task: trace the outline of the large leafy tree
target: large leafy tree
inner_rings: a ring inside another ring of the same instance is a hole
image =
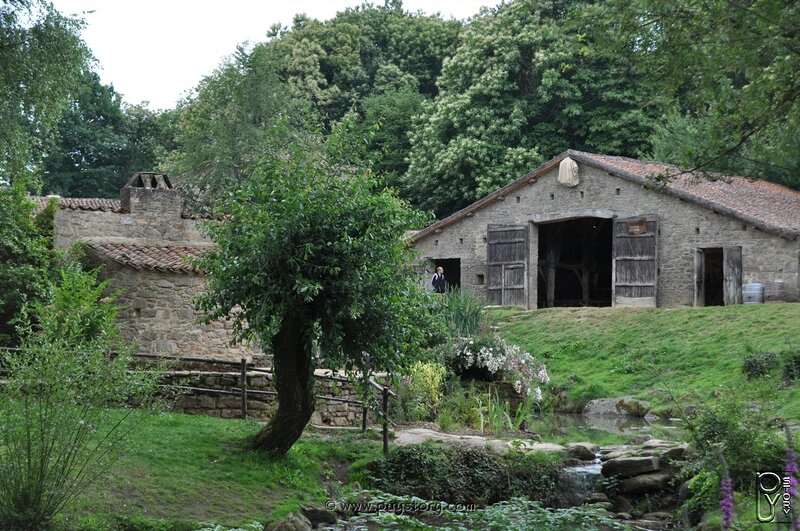
[[[258,47],[250,54],[241,49],[213,73],[205,78],[191,95],[181,103],[171,116],[170,121],[174,135],[174,145],[160,166],[179,180],[190,202],[197,206],[209,205],[211,198],[218,197],[247,177],[253,164],[263,149],[268,134],[278,113],[283,112],[293,117],[293,123],[299,125],[308,121],[302,104],[281,80],[274,52],[270,48]]]
[[[207,224],[206,228],[219,247],[200,263],[209,272],[208,291],[198,301],[210,319],[233,316],[238,339],[257,339],[272,352],[279,406],[271,422],[255,437],[254,446],[276,456],[284,455],[301,434],[314,409],[313,370],[318,365],[330,367],[365,367],[368,352],[370,367],[391,371],[402,362],[402,350],[413,345],[422,292],[410,270],[403,233],[420,222],[420,215],[387,190],[380,189],[374,177],[361,167],[360,158],[352,155],[352,128],[338,128],[324,140],[308,135],[294,135],[279,126],[272,128],[270,150],[259,160],[246,180],[216,203],[225,221]],[[314,340],[322,346],[320,358],[314,356]]]
[[[0,179],[8,181],[35,172],[42,155],[45,142],[53,133],[88,60],[89,54],[79,36],[80,22],[60,15],[50,4],[42,0],[2,0],[0,6],[0,109]]]
[[[121,98],[112,87],[102,84],[97,73],[86,71],[83,76],[73,102],[59,123],[58,136],[48,150],[50,155],[45,159],[43,180],[45,192],[68,197],[116,197],[125,182],[125,175],[120,172],[127,149],[125,129],[126,116],[123,112]]]
[[[621,155],[637,155],[649,148],[650,126],[645,94],[640,90],[631,67],[630,55],[605,53],[587,37],[586,30],[591,23],[579,16],[582,3],[572,1],[548,1],[518,0],[481,14],[463,31],[460,45],[451,59],[446,62],[438,82],[439,94],[417,121],[411,131],[412,148],[403,191],[414,204],[435,211],[437,215],[446,215],[520,176],[538,164],[568,148],[583,149]]]
[[[800,187],[800,80],[797,74],[800,66],[800,4],[792,0],[644,0],[632,3],[618,0],[599,4],[593,8],[595,28],[612,52],[633,49],[642,81],[658,88],[659,102],[664,115],[655,138],[655,156],[694,168],[739,172]]]

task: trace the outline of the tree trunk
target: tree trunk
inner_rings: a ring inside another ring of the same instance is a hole
[[[275,415],[270,421],[256,436],[252,444],[254,449],[266,451],[271,457],[282,457],[300,437],[314,410],[313,371],[311,360],[310,340],[305,321],[301,318],[288,315],[284,317],[278,332],[272,341],[274,375],[278,401],[278,407]]]

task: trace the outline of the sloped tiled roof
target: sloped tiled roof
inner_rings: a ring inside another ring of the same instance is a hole
[[[212,248],[208,246],[196,246],[146,245],[135,243],[89,241],[84,244],[89,252],[101,258],[108,259],[120,264],[137,269],[144,269],[177,273],[200,272],[187,261],[199,257]]]
[[[59,208],[63,209],[110,212],[119,213],[123,213],[120,200],[101,198],[56,198],[59,203]],[[45,197],[32,197],[31,199],[37,204],[38,208],[36,209],[37,213],[46,207],[51,198]]]
[[[411,237],[411,243],[415,243],[443,228],[457,222],[554,169],[566,157],[640,184],[651,185],[677,197],[740,220],[766,231],[791,239],[800,237],[800,192],[773,183],[736,176],[704,175],[685,172],[673,165],[657,162],[568,150],[516,181],[494,192],[446,218],[441,220],[418,232]],[[656,178],[660,176],[669,177],[666,185],[659,187]]]

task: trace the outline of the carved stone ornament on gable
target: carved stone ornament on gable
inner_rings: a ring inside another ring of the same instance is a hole
[[[558,179],[559,183],[567,187],[576,187],[579,183],[579,169],[577,163],[569,157],[565,157],[559,164]]]

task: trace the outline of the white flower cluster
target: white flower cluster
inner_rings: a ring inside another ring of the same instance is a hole
[[[537,401],[541,400],[542,392],[539,386],[534,387],[534,383],[543,384],[549,383],[549,377],[546,366],[536,361],[530,353],[522,351],[519,346],[509,343],[497,335],[493,335],[475,339],[463,339],[458,342],[452,354],[451,364],[462,371],[466,371],[472,368],[486,369],[495,378],[510,381],[518,394],[526,396],[534,396]]]

